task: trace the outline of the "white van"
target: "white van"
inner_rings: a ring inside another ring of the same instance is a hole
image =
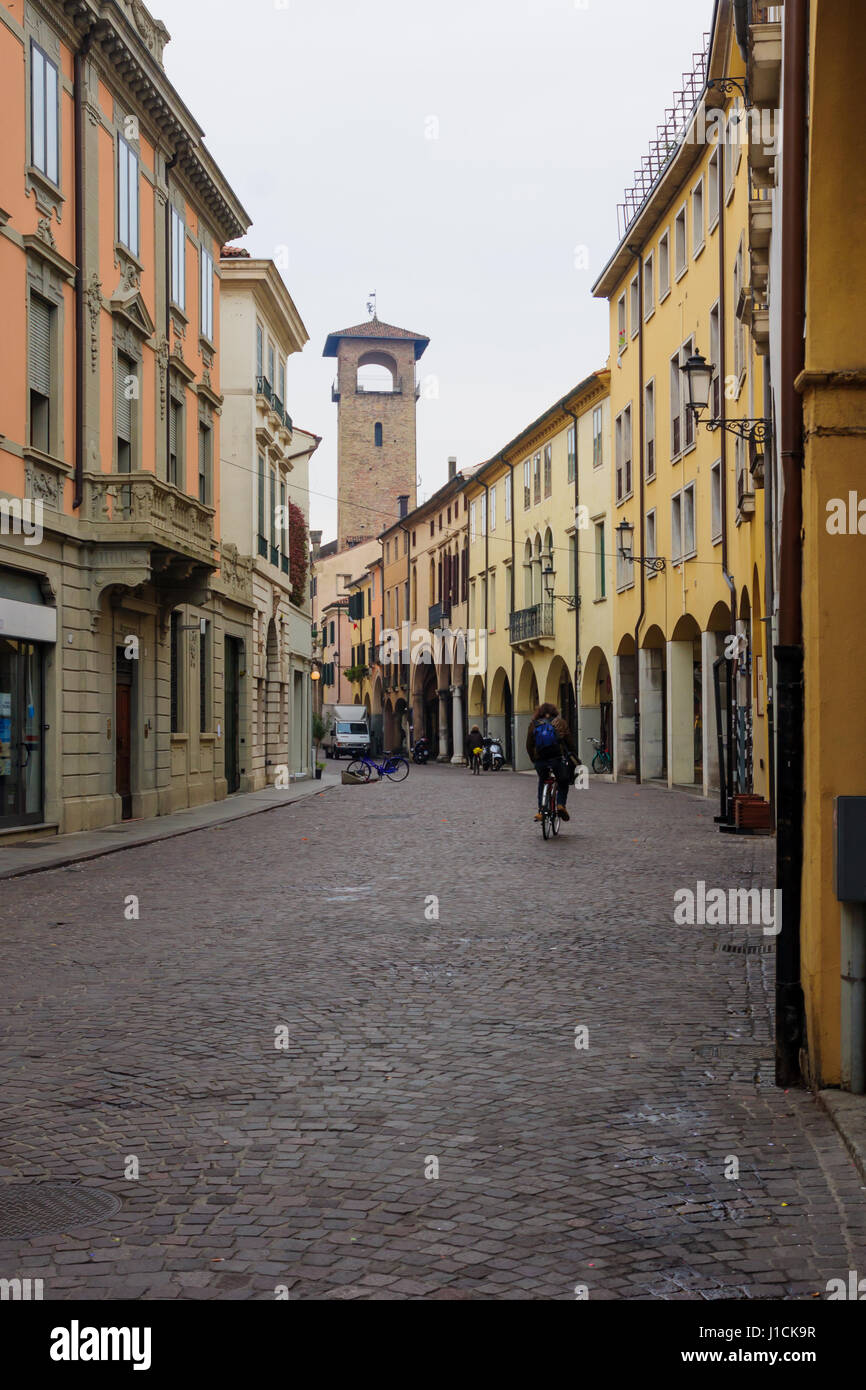
[[[358,757],[369,752],[371,743],[370,730],[367,712],[365,706],[349,706],[336,705],[325,708],[325,721],[328,726],[322,745],[328,758]]]

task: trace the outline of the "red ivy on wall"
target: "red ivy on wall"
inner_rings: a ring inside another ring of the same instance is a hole
[[[309,545],[306,521],[303,511],[293,502],[289,502],[290,579],[292,588],[291,601],[296,607],[302,607],[306,599],[306,590],[309,565]]]

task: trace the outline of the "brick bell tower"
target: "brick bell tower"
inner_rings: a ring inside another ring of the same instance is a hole
[[[399,497],[408,496],[410,510],[416,505],[417,465],[416,442],[416,405],[418,394],[414,367],[428,345],[429,338],[381,322],[375,315],[366,322],[329,335],[322,355],[337,358],[337,376],[331,393],[338,406],[338,543],[340,549],[374,537],[399,516]]]

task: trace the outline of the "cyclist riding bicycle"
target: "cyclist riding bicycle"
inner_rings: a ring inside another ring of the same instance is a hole
[[[469,767],[473,770],[474,764],[474,758],[480,755],[483,745],[483,735],[476,724],[469,731],[466,742],[466,756]]]
[[[538,810],[535,821],[542,821],[541,809],[545,783],[552,769],[557,781],[557,809],[560,817],[564,822],[570,819],[566,806],[571,776],[567,753],[575,754],[574,742],[568,726],[554,704],[544,703],[538,707],[528,729],[526,741],[527,752],[536,769],[538,778],[537,794],[538,798]]]

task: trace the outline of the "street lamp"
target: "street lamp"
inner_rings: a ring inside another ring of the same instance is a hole
[[[558,599],[564,603],[571,612],[575,609],[578,600],[572,595],[555,595],[555,583],[556,573],[553,564],[552,556],[549,556],[542,574],[545,592],[548,600],[552,601]]]
[[[663,572],[666,568],[666,559],[659,557],[635,557],[633,552],[634,526],[624,518],[616,529],[618,540],[618,552],[623,561],[639,564],[654,572]]]
[[[715,375],[715,367],[700,354],[694,353],[681,368],[688,382],[688,407],[692,413],[696,424],[702,423],[702,413],[708,409],[712,382]],[[727,431],[749,441],[754,453],[758,451],[756,447],[772,440],[772,422],[766,418],[726,419],[719,417],[703,420],[707,429],[712,432],[722,428]]]

